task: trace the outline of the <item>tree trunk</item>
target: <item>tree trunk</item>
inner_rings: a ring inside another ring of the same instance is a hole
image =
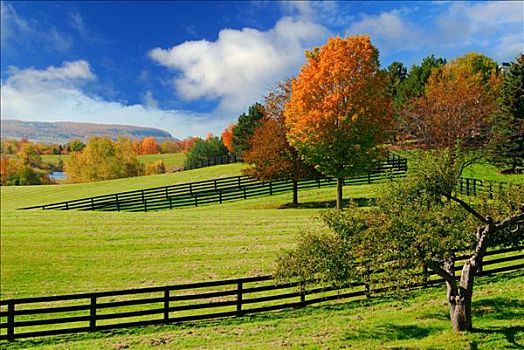
[[[448,300],[450,313],[450,317],[452,325],[454,331],[459,332],[472,330],[471,309],[471,296],[465,295],[454,296]]]
[[[293,180],[293,196],[292,207],[297,207],[298,205],[298,182],[297,180]]]
[[[338,178],[337,179],[337,189],[336,204],[337,210],[342,210],[343,206],[343,188],[344,178],[340,177]]]
[[[474,279],[481,257],[475,254],[466,262],[462,270],[459,283],[452,286],[447,282],[448,292],[448,303],[451,323],[454,331],[459,332],[468,331],[472,331],[472,311],[471,307]],[[445,266],[451,275],[454,275],[454,268],[449,269],[450,266]]]

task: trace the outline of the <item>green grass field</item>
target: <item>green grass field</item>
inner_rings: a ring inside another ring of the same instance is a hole
[[[470,166],[465,169],[462,176],[465,177],[474,178],[482,180],[496,181],[501,182],[524,183],[524,175],[520,174],[501,174],[501,171],[506,169],[499,167],[495,166],[486,162],[481,162]],[[412,164],[418,159],[414,156],[418,151],[397,151],[396,153],[408,158],[409,162]]]
[[[1,299],[122,289],[258,275],[271,273],[276,255],[282,248],[293,247],[298,235],[308,229],[321,227],[319,209],[333,204],[335,188],[313,189],[299,194],[303,207],[298,209],[283,209],[291,200],[291,193],[217,205],[143,213],[22,210],[16,208],[115,192],[237,175],[241,172],[243,164],[230,164],[177,173],[114,180],[95,183],[1,188]],[[516,274],[515,278],[489,280],[474,292],[486,301],[488,317],[479,316],[479,324],[486,332],[455,336],[450,333],[444,305],[445,295],[442,289],[416,293],[406,301],[377,301],[370,304],[341,304],[333,308],[316,307],[239,319],[200,323],[189,325],[125,330],[107,334],[82,335],[66,338],[16,342],[8,346],[70,349],[131,348],[204,348],[211,344],[215,348],[260,348],[279,347],[339,348],[345,346],[357,348],[411,347],[420,348],[467,348],[471,342],[490,345],[483,348],[503,348],[524,343],[524,301],[521,291],[524,286],[524,276]],[[345,187],[344,195],[355,199],[379,196],[384,184]],[[514,304],[509,314],[496,308],[499,302]],[[517,180],[524,183],[524,175]]]

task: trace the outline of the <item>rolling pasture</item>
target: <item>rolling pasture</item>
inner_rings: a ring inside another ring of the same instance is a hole
[[[335,188],[312,189],[298,194],[303,206],[296,209],[287,208],[292,193],[203,207],[141,213],[23,210],[17,208],[116,192],[238,175],[243,165],[231,164],[177,173],[106,181],[97,183],[51,186],[1,187],[1,299],[125,289],[269,274],[280,249],[293,246],[297,236],[308,229],[321,229],[318,211],[333,204]],[[411,293],[407,299],[372,300],[354,304],[337,304],[227,320],[120,331],[103,334],[86,334],[68,337],[69,341],[51,338],[40,341],[19,341],[5,346],[13,347],[71,348],[88,349],[111,348],[192,348],[212,347],[221,348],[243,347],[250,348],[271,347],[340,347],[346,344],[358,348],[409,347],[416,343],[417,347],[464,348],[473,342],[491,345],[484,348],[510,348],[524,343],[524,332],[510,333],[524,327],[524,298],[520,292],[524,284],[524,275],[518,271],[505,276],[485,277],[479,281],[477,308],[482,311],[473,317],[485,333],[453,335],[449,329],[442,287]],[[344,196],[359,199],[379,196],[383,184],[344,187]],[[502,310],[496,306],[500,303],[512,303],[512,310]],[[514,176],[512,181],[524,183],[524,176]]]

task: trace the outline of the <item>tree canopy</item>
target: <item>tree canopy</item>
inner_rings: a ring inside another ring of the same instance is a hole
[[[299,75],[293,80],[291,99],[285,110],[285,122],[288,129],[288,140],[307,164],[315,166],[320,172],[338,178],[337,197],[337,207],[342,208],[342,182],[344,177],[365,173],[376,165],[382,153],[382,143],[392,122],[390,102],[386,89],[387,82],[384,73],[379,70],[378,51],[371,43],[368,36],[355,36],[344,38],[338,37],[330,38],[324,46],[306,52],[307,62],[301,69]]]
[[[236,124],[232,129],[233,133],[232,146],[233,149],[236,154],[242,156],[245,151],[249,150],[250,144],[249,142],[253,134],[256,127],[260,125],[260,122],[264,115],[264,109],[261,103],[256,103],[249,107],[247,114],[243,113],[240,115]]]
[[[206,160],[210,158],[222,156],[227,155],[228,152],[226,148],[223,144],[220,138],[211,136],[205,140],[198,139],[193,143],[187,154],[184,166],[187,167],[195,167],[202,163],[201,162]]]
[[[293,206],[298,205],[298,180],[308,177],[314,176],[316,172],[313,167],[305,164],[296,151],[289,143],[286,137],[287,129],[284,123],[284,112],[285,104],[289,101],[291,93],[291,79],[278,84],[265,98],[265,102],[264,106],[265,116],[261,121],[261,125],[256,127],[250,141],[250,149],[244,153],[244,161],[252,166],[245,169],[243,173],[261,181],[268,181],[276,179],[288,179],[293,180]]]
[[[432,70],[427,82],[424,93],[421,97],[414,99],[403,108],[402,118],[402,126],[403,130],[419,141],[419,146],[434,147],[453,147],[458,140],[464,145],[473,145],[478,146],[487,142],[489,138],[491,116],[498,111],[496,100],[501,78],[496,68],[492,68],[493,62],[481,55],[469,54]]]
[[[482,198],[474,204],[468,204],[457,196],[455,190],[465,162],[459,149],[452,152],[448,150],[428,154],[415,170],[404,180],[389,185],[375,207],[362,210],[353,205],[346,212],[332,211],[324,213],[323,218],[331,232],[311,232],[301,237],[297,248],[286,252],[278,259],[277,274],[281,279],[298,278],[306,282],[313,276],[341,285],[354,281],[362,281],[378,288],[386,286],[399,287],[411,284],[424,282],[424,269],[429,267],[445,280],[448,288],[448,302],[451,321],[455,330],[471,330],[471,305],[474,277],[480,271],[487,248],[495,246],[517,246],[524,243],[524,206],[524,188],[516,187],[507,192],[499,192],[494,199]],[[466,255],[459,282],[455,278],[456,262],[462,254]],[[367,278],[372,271],[373,278]]]

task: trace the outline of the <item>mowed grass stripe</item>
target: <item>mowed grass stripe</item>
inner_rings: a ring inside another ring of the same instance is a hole
[[[291,193],[208,207],[144,213],[124,213],[57,211],[28,211],[6,210],[2,211],[2,298],[69,293],[82,291],[119,289],[271,273],[276,255],[281,249],[293,246],[298,235],[309,227],[318,228],[321,224],[318,218],[318,209],[277,209],[290,202]],[[301,192],[300,197],[303,202],[329,200],[334,198],[334,188],[325,188]],[[359,198],[366,194],[380,192],[380,185],[346,187],[346,195]]]

